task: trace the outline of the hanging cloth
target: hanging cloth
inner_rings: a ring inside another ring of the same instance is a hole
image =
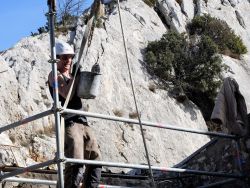
[[[226,78],[225,78],[222,86],[218,94],[216,99],[214,108],[211,116],[211,120],[216,123],[221,125],[227,129],[230,134],[234,134],[240,136],[245,136],[249,135],[249,125],[247,115],[247,109],[246,105],[245,100],[239,89],[239,86],[235,79],[228,77]]]

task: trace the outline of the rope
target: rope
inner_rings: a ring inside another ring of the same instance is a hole
[[[156,188],[156,184],[155,183],[151,166],[150,162],[149,155],[148,151],[144,134],[141,119],[141,115],[139,113],[137,102],[135,94],[134,86],[131,72],[130,65],[128,58],[127,46],[126,44],[124,32],[122,20],[121,15],[120,6],[120,2],[121,1],[117,0],[118,5],[118,9],[119,17],[121,28],[122,33],[123,41],[125,52],[127,65],[128,67],[129,75],[132,91],[134,102],[137,114],[138,114],[138,119],[142,136],[144,146],[147,160],[149,168],[150,173],[150,177],[154,188]]]

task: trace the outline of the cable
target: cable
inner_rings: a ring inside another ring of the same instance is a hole
[[[122,34],[124,47],[125,50],[126,60],[128,68],[129,74],[131,85],[133,96],[134,101],[137,114],[138,114],[138,119],[142,136],[144,146],[147,160],[149,168],[150,173],[150,177],[152,181],[153,187],[156,188],[156,185],[153,177],[153,173],[151,167],[148,151],[145,138],[143,131],[141,120],[141,119],[138,108],[134,88],[132,77],[130,66],[128,58],[127,47],[126,45],[124,33],[122,21],[120,10],[120,2],[121,1],[117,0],[118,6],[118,10],[120,22]]]

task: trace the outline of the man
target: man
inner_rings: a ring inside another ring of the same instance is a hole
[[[68,114],[64,116],[65,122],[65,156],[68,158],[84,159],[95,160],[100,160],[101,158],[100,152],[95,138],[91,129],[88,125],[87,120],[85,116]],[[68,93],[73,81],[73,77],[71,73],[72,60],[75,54],[73,48],[69,44],[62,41],[56,41],[56,54],[59,61],[57,65],[59,99],[63,107]],[[82,182],[83,182],[85,188],[94,188],[98,186],[101,174],[101,166],[86,166],[85,174],[83,178],[83,165],[75,164],[66,164],[65,169],[65,188],[76,188],[80,187]],[[78,81],[78,77],[77,75],[70,99],[67,108],[72,109],[78,110],[82,110],[82,103],[80,98],[76,94],[76,85]],[[49,73],[48,79],[49,83],[49,88],[52,95],[53,88],[52,87],[54,82],[52,72]]]

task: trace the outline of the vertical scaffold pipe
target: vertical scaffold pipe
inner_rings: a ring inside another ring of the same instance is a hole
[[[58,169],[58,187],[63,188],[64,188],[63,170],[63,166],[61,161],[64,157],[64,155],[61,149],[61,136],[65,136],[64,135],[60,135],[60,114],[58,110],[60,106],[59,101],[58,87],[57,74],[56,52],[55,45],[55,37],[54,30],[56,11],[56,4],[55,0],[48,0],[48,5],[49,9],[48,18],[49,27],[50,35],[51,58],[52,69],[53,77],[53,87],[54,113],[55,117],[56,137],[56,146],[57,148],[56,157]]]

